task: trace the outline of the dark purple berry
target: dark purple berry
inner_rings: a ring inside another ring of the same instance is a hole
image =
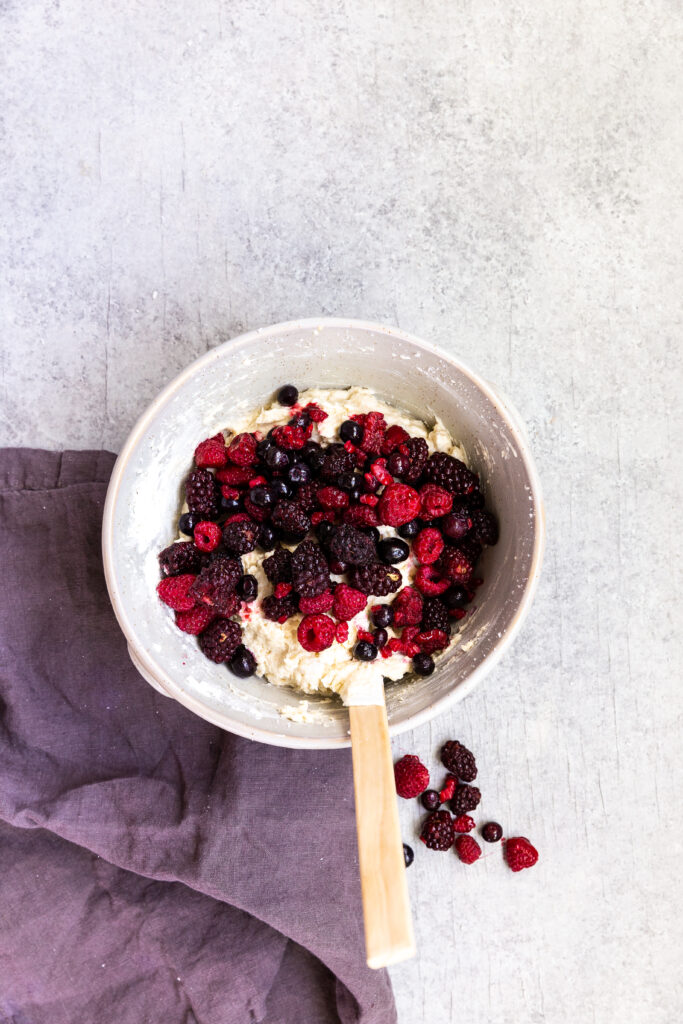
[[[316,597],[328,589],[330,584],[328,563],[320,547],[311,540],[305,540],[293,551],[291,559],[291,577],[294,590],[304,597]]]
[[[325,459],[325,451],[318,442],[308,441],[304,446],[301,452],[303,459],[311,470],[314,476],[317,476],[320,472]]]
[[[219,502],[219,509],[222,514],[229,515],[233,514],[239,510],[240,506],[240,500],[237,498],[227,498],[221,495]]]
[[[200,515],[192,513],[185,513],[180,516],[178,527],[180,532],[189,536],[193,535],[194,528],[198,522],[202,521],[202,517]]]
[[[417,536],[421,529],[421,525],[418,519],[414,519],[398,528],[398,535],[406,539],[411,539]]]
[[[413,659],[413,669],[417,675],[425,677],[430,675],[434,672],[435,664],[433,659],[429,654],[419,653]]]
[[[287,476],[290,482],[297,485],[303,484],[309,481],[311,477],[311,470],[305,462],[299,462],[290,466],[287,473]]]
[[[420,799],[423,806],[426,810],[431,811],[435,810],[440,806],[441,800],[439,792],[432,789],[428,789],[421,794]]]
[[[248,574],[242,577],[237,587],[237,592],[243,601],[248,602],[254,601],[258,593],[258,582],[255,576]]]
[[[374,644],[367,641],[358,641],[354,648],[354,657],[359,660],[367,662],[372,661],[377,657],[377,648]]]
[[[462,586],[454,585],[442,596],[441,600],[446,604],[447,608],[451,609],[464,607],[468,603],[469,597],[467,591]]]
[[[444,516],[440,521],[440,529],[445,536],[452,540],[459,540],[463,538],[472,526],[472,521],[466,511],[457,511]]]
[[[347,492],[353,491],[356,487],[360,488],[362,484],[362,478],[358,477],[353,471],[346,471],[341,473],[337,479],[336,483],[339,488]],[[361,492],[359,489],[359,495]]]
[[[486,842],[491,843],[497,842],[502,838],[503,830],[500,824],[496,822],[490,822],[485,824],[481,830],[482,837]]]
[[[304,411],[301,412],[289,420],[287,425],[293,427],[299,427],[304,430],[308,427],[311,421],[308,413]]]
[[[311,520],[301,507],[289,500],[283,498],[278,501],[272,513],[272,523],[278,529],[289,539],[303,539],[311,526]]]
[[[363,488],[366,493],[374,493],[378,491],[381,485],[379,480],[375,476],[370,474],[367,479],[364,479],[363,484]]]
[[[363,528],[363,532],[372,539],[375,545],[380,541],[381,535],[378,528],[374,526]]]
[[[291,406],[297,403],[299,395],[298,389],[293,385],[289,384],[284,386],[278,391],[277,398],[279,404],[286,406]]]
[[[321,522],[316,525],[314,531],[320,543],[325,547],[330,539],[333,532],[334,532],[335,528],[332,523],[326,520],[321,520]]]
[[[386,604],[380,604],[373,607],[371,613],[371,617],[374,625],[380,628],[386,628],[392,624],[394,617],[394,612],[391,606]]]
[[[400,590],[402,579],[400,571],[392,566],[387,566],[382,563],[375,562],[364,565],[355,565],[349,570],[348,581],[350,585],[364,593],[382,597]]]
[[[162,550],[158,557],[160,565],[162,576],[172,576],[189,573],[196,574],[200,570],[202,563],[202,554],[191,541],[183,541],[173,544]]]
[[[237,555],[242,555],[254,550],[258,542],[260,531],[260,525],[250,520],[237,520],[226,524],[223,529],[223,545],[231,552]]]
[[[290,458],[287,452],[274,446],[266,452],[265,461],[270,470],[274,472],[284,472],[290,464]]]
[[[260,528],[259,535],[258,546],[265,551],[270,551],[275,547],[276,539],[276,535],[274,530],[268,523],[263,523]]]
[[[413,862],[414,858],[414,851],[409,845],[404,843],[403,845],[404,861],[406,868],[410,866]]]
[[[251,651],[247,649],[244,645],[240,644],[237,648],[228,666],[231,672],[242,679],[252,675],[256,668],[256,660]]]
[[[374,643],[378,650],[380,650],[385,646],[388,641],[388,635],[387,630],[383,628],[380,628],[374,631],[373,636]]]
[[[261,460],[265,460],[268,453],[276,447],[273,441],[268,437],[257,443],[257,455]]]
[[[199,645],[206,657],[216,663],[223,663],[232,659],[241,639],[242,631],[240,625],[232,619],[218,618],[199,636]]]
[[[346,420],[341,424],[339,432],[340,438],[345,442],[349,441],[356,445],[361,442],[363,435],[363,427],[358,423],[352,420]]]
[[[283,478],[277,478],[272,480],[270,485],[270,489],[275,501],[276,501],[283,497],[287,498],[291,496],[293,490],[290,484]]]
[[[329,550],[334,559],[352,565],[363,565],[373,561],[376,557],[374,543],[364,532],[349,524],[343,524],[338,527],[334,527],[329,537]]]
[[[470,750],[458,741],[448,740],[441,749],[441,760],[446,769],[457,778],[466,782],[472,782],[477,776],[476,760]]]
[[[358,504],[363,493],[361,489],[354,487],[349,493],[350,500],[352,504]]]
[[[407,472],[410,466],[410,461],[408,457],[396,451],[389,456],[387,464],[388,471],[394,476],[400,478]]]
[[[482,494],[479,490],[475,490],[467,495],[467,499],[468,507],[472,510],[484,509],[484,498]]]
[[[274,501],[274,496],[270,488],[263,485],[259,485],[250,489],[249,496],[254,505],[260,508],[267,508],[273,505]]]
[[[347,572],[348,568],[348,564],[344,562],[337,559],[332,559],[329,564],[330,572],[336,575],[343,575]]]
[[[395,538],[387,538],[378,542],[377,549],[380,560],[386,564],[396,564],[405,561],[409,554],[409,546],[402,540]]]

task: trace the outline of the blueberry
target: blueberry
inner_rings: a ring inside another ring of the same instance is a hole
[[[448,608],[462,608],[468,603],[469,597],[467,591],[461,586],[455,585],[448,590],[441,598]]]
[[[349,494],[351,504],[358,504],[363,491],[354,487]]]
[[[260,528],[258,546],[265,551],[270,551],[275,547],[276,539],[275,529],[267,523],[263,523]]]
[[[410,467],[410,459],[399,452],[393,452],[389,457],[387,464],[388,471],[394,476],[400,478],[407,472]]]
[[[380,604],[373,607],[371,614],[372,621],[378,628],[386,628],[392,624],[394,617],[394,612],[391,606],[387,604]]]
[[[287,474],[287,476],[291,483],[299,485],[308,482],[310,479],[311,473],[310,469],[305,462],[299,462],[289,467]]]
[[[193,536],[194,527],[203,519],[200,515],[193,513],[184,513],[179,520],[179,531],[189,536]]]
[[[282,472],[287,469],[290,463],[289,455],[283,450],[275,447],[267,451],[265,458],[265,462],[272,471],[277,472]]]
[[[407,539],[413,539],[419,532],[421,527],[419,522],[416,518],[398,527],[398,533],[400,537]]]
[[[257,443],[257,453],[260,459],[265,460],[267,454],[276,447],[273,441],[270,438],[266,438]]]
[[[278,402],[282,405],[291,406],[297,402],[299,395],[298,389],[293,385],[289,384],[284,386],[278,391],[277,398]]]
[[[333,524],[326,520],[323,520],[313,529],[320,543],[324,546],[329,540],[335,528],[334,528]]]
[[[254,505],[260,508],[269,508],[274,502],[274,496],[270,488],[262,485],[257,485],[251,489],[249,495],[251,500]]]
[[[424,676],[430,676],[434,670],[435,666],[433,658],[429,654],[419,653],[413,659],[413,669],[417,675]]]
[[[310,416],[307,412],[303,411],[288,421],[288,426],[299,427],[304,430],[308,427],[311,421]]]
[[[421,794],[420,799],[424,808],[430,811],[436,810],[440,806],[441,800],[439,792],[432,789],[428,789]]]
[[[219,504],[221,513],[231,514],[237,511],[240,507],[240,500],[236,498],[228,498],[221,496]]]
[[[481,831],[482,836],[485,841],[490,843],[497,842],[500,840],[503,834],[503,830],[500,824],[496,822],[489,822],[484,825]]]
[[[381,535],[378,528],[373,526],[364,528],[364,531],[374,542],[376,545],[380,540]]]
[[[255,576],[247,574],[242,577],[237,587],[237,592],[242,599],[247,602],[253,601],[256,597],[258,593],[258,583]]]
[[[387,630],[383,628],[378,628],[380,629],[375,630],[373,634],[374,643],[378,650],[380,650],[385,646],[388,641],[388,635]]]
[[[346,420],[341,424],[339,432],[342,442],[350,441],[354,444],[359,444],[363,436],[363,429],[361,425],[351,420]]]
[[[308,441],[302,450],[303,459],[308,465],[313,475],[317,475],[320,471],[325,458],[325,452],[317,442]]]
[[[374,644],[367,641],[358,641],[355,646],[354,651],[354,657],[359,660],[364,661],[373,661],[377,656],[377,648]]]
[[[388,538],[380,541],[377,547],[380,560],[386,564],[396,564],[405,560],[409,554],[409,546],[404,541],[394,538]]]
[[[461,511],[457,512],[453,512],[443,517],[440,521],[440,527],[444,535],[453,540],[460,540],[467,533],[471,526],[471,521],[466,512]]]
[[[338,475],[336,483],[339,488],[347,492],[351,491],[362,485],[362,478],[359,478],[354,472],[349,470]],[[359,495],[361,492],[359,489]]]
[[[282,478],[278,478],[271,481],[270,489],[273,496],[276,501],[280,498],[284,497],[286,498],[291,496],[292,492],[291,486]]]
[[[405,867],[409,867],[412,863],[414,859],[414,851],[409,845],[404,843],[403,848]]]
[[[256,660],[253,654],[243,645],[239,645],[232,659],[229,663],[229,668],[232,673],[241,678],[245,678],[252,675],[256,668]]]

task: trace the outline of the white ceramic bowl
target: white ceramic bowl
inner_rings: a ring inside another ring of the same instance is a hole
[[[430,719],[467,694],[498,661],[518,631],[533,598],[541,564],[544,530],[539,483],[519,417],[495,390],[459,362],[403,331],[367,322],[341,319],[310,319],[275,325],[245,334],[209,351],[180,374],[152,403],[134,427],[116,463],[107,494],[103,526],[103,554],[107,584],[116,616],[128,642],[130,656],[142,676],[159,690],[215,724],[239,735],[283,746],[320,748],[349,745],[348,714],[338,700],[302,696],[256,677],[242,681],[203,657],[194,638],[175,629],[171,612],[156,598],[159,550],[172,541],[182,498],[182,488],[196,443],[231,423],[231,417],[267,402],[282,383],[293,382],[301,390],[311,386],[343,387],[360,384],[373,388],[382,399],[428,422],[437,414],[454,437],[463,443],[471,464],[480,475],[489,507],[497,514],[501,526],[499,544],[485,551],[479,571],[485,580],[461,639],[449,648],[432,677],[405,679],[387,686],[387,706],[391,733],[401,733]]]

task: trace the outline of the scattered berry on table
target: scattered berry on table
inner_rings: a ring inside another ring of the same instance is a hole
[[[299,396],[298,388],[291,384],[283,385],[278,392],[277,397],[279,404],[286,406],[291,406],[295,405]]]
[[[438,791],[431,789],[427,789],[421,794],[420,799],[423,806],[426,810],[431,811],[438,809],[441,803],[442,802]]]
[[[404,863],[406,868],[410,866],[413,862],[414,858],[414,852],[412,848],[407,844],[403,843]]]
[[[441,803],[447,802],[453,797],[458,781],[456,777],[449,773],[446,778],[445,783],[439,793]]]
[[[455,818],[453,825],[455,832],[464,834],[472,831],[475,826],[475,821],[468,815],[464,814]]]
[[[246,678],[252,675],[256,669],[256,659],[252,652],[241,643],[236,649],[229,663],[228,667],[233,674],[240,678]]]
[[[448,811],[438,810],[429,815],[423,825],[420,837],[421,841],[430,849],[440,851],[445,851],[451,848],[455,839],[452,822],[452,818]]]
[[[157,593],[162,602],[175,611],[187,611],[194,607],[196,600],[191,590],[196,578],[194,574],[181,574],[162,579],[157,586]]]
[[[297,637],[299,642],[304,649],[311,652],[320,652],[331,646],[335,638],[335,622],[325,614],[309,614],[303,618],[297,630]]]
[[[512,837],[507,839],[504,845],[504,851],[506,860],[512,871],[517,872],[523,869],[532,867],[538,860],[538,852],[533,846],[527,838],[523,837]]]
[[[373,661],[377,656],[378,650],[374,643],[364,640],[359,640],[352,651],[355,659],[366,662]]]
[[[429,772],[417,756],[408,754],[402,757],[394,765],[395,784],[398,795],[406,799],[412,799],[423,793],[429,785]]]
[[[471,751],[458,741],[446,741],[441,750],[441,761],[448,771],[457,778],[465,782],[471,782],[476,779],[477,773],[476,761]]]
[[[488,822],[482,827],[481,832],[482,838],[489,843],[494,843],[499,841],[503,835],[503,830],[501,825],[497,822]]]
[[[201,521],[196,526],[194,532],[194,542],[197,548],[203,552],[210,552],[216,549],[221,542],[222,536],[222,530],[216,523],[209,521]]]
[[[435,669],[435,664],[433,659],[429,654],[419,653],[413,657],[412,664],[413,670],[417,675],[425,677],[431,675]]]
[[[466,864],[473,864],[481,855],[481,848],[475,839],[469,835],[459,835],[455,842],[456,853],[461,861]]]
[[[462,784],[457,787],[454,795],[449,804],[451,811],[457,816],[476,809],[481,799],[481,794],[479,788],[466,784]]]
[[[215,620],[200,634],[199,641],[200,648],[207,658],[216,663],[224,663],[232,658],[241,641],[242,631],[239,623],[234,620],[225,618],[220,618]]]

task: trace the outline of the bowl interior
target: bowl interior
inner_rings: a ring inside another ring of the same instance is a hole
[[[202,656],[194,639],[175,629],[170,612],[153,595],[158,579],[157,552],[174,539],[184,479],[191,466],[191,455],[198,441],[229,425],[233,416],[267,402],[280,384],[291,381],[299,387],[364,385],[373,388],[381,398],[428,422],[437,416],[464,446],[472,466],[480,473],[489,508],[497,514],[501,528],[499,544],[487,550],[480,566],[483,579],[474,611],[430,678],[404,680],[387,686],[388,723],[394,732],[413,727],[468,690],[500,654],[528,599],[539,560],[538,498],[532,469],[521,439],[501,403],[485,385],[445,356],[403,333],[376,325],[324,320],[285,324],[244,335],[213,350],[182,373],[157,399],[135,427],[118,461],[108,495],[104,529],[105,568],[115,611],[144,676],[197,713],[231,731],[268,742],[297,746],[331,746],[348,744],[348,714],[337,699],[306,697],[255,678],[240,681]]]

